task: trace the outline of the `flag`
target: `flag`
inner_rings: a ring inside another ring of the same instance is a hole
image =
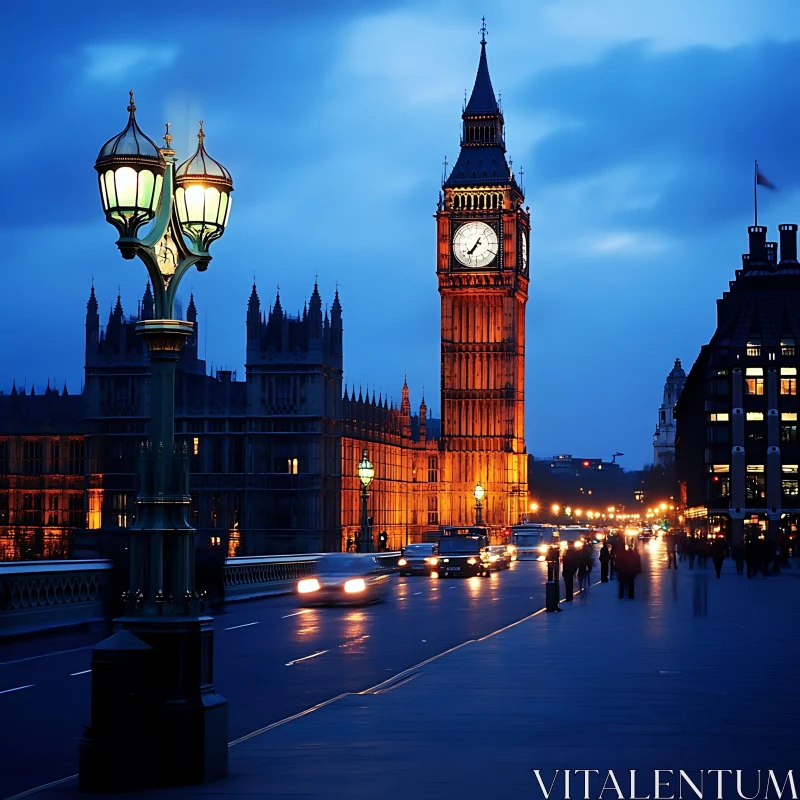
[[[762,186],[768,189],[775,190],[777,187],[772,183],[759,171],[757,171],[756,176],[756,181],[757,185]]]

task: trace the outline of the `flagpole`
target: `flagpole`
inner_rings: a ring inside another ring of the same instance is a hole
[[[754,225],[758,227],[757,204],[757,185],[758,167],[757,160],[755,160],[754,165]]]

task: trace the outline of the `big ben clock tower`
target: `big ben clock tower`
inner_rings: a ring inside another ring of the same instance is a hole
[[[483,518],[493,528],[518,523],[527,506],[527,457],[524,439],[524,373],[525,311],[528,293],[528,240],[530,225],[521,190],[506,159],[504,119],[493,90],[487,67],[485,25],[482,32],[479,66],[471,96],[464,108],[460,155],[445,180],[437,214],[437,273],[441,304],[441,389],[442,427],[440,444],[443,454],[446,488],[439,498],[440,521],[445,524],[467,524],[475,521],[473,492],[478,481],[486,491]]]

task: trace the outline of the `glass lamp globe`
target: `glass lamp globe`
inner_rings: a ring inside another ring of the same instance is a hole
[[[480,503],[485,495],[485,491],[479,482],[475,488],[474,493],[474,497],[476,502]]]
[[[362,459],[358,465],[358,473],[360,481],[365,488],[371,483],[374,477],[374,465],[369,461],[366,448],[363,450]]]
[[[198,148],[192,157],[179,166],[176,172],[176,182],[175,201],[183,233],[192,241],[196,249],[206,252],[212,242],[222,236],[229,216],[233,186],[231,176],[227,169],[208,155],[204,146],[203,122],[201,120],[198,135]]]
[[[117,228],[122,238],[133,238],[140,227],[153,219],[157,210],[166,167],[166,163],[159,147],[140,130],[135,118],[136,108],[132,90],[130,96],[128,124],[123,131],[105,143],[98,156],[95,165],[98,175],[101,198],[107,220]]]

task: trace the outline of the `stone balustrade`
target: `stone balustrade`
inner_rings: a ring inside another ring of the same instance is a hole
[[[107,560],[67,560],[0,563],[0,636],[15,635],[62,627],[103,621],[106,617],[106,592],[112,569],[112,562]]]
[[[66,560],[62,561],[0,562],[0,637],[38,632],[63,627],[107,621],[114,606],[109,596],[113,566],[111,560]],[[224,570],[225,601],[230,602],[291,593],[299,579],[315,574],[317,562],[325,554],[303,554],[228,558]],[[374,553],[381,566],[390,571],[396,568],[399,552]]]

